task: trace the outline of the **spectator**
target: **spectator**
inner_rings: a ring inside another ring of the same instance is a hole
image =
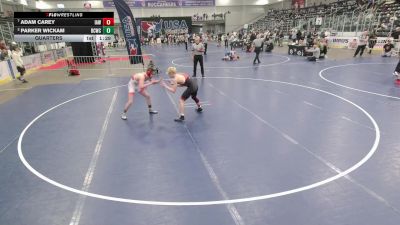
[[[188,47],[189,39],[190,35],[189,34],[185,34],[184,36],[184,40],[185,46],[186,51],[188,51]]]
[[[356,57],[360,52],[360,57],[362,56],[366,47],[368,40],[368,31],[364,31],[360,37],[359,40],[358,46],[355,53],[353,57]]]
[[[281,31],[280,30],[278,37],[278,45],[279,47],[283,47],[283,45],[284,33]]]
[[[208,39],[208,34],[206,33],[207,34],[203,34],[202,37],[202,42],[204,46],[204,55],[207,55]]]
[[[226,35],[224,35],[224,40],[225,48],[227,49],[229,45],[228,46],[229,33]]]
[[[12,52],[12,58],[14,61],[16,65],[17,69],[20,74],[20,77],[18,77],[18,80],[22,81],[22,83],[27,83],[27,82],[24,77],[26,70],[23,64],[22,55],[21,49],[19,47],[15,46]]]
[[[375,32],[372,32],[369,37],[368,45],[369,49],[369,54],[371,54],[374,47],[377,41],[377,36],[376,38]]]
[[[394,46],[391,42],[392,41],[388,39],[386,44],[383,47],[383,53],[382,57],[391,57],[392,53],[392,48],[393,50]]]
[[[229,38],[229,41],[231,48],[232,51],[234,47],[235,36],[233,32]]]
[[[0,43],[0,60],[2,61],[6,60],[11,59],[11,52],[7,47],[4,40],[1,40]]]
[[[320,51],[323,57],[326,58],[327,58],[328,42],[328,38],[323,38],[320,42]]]
[[[266,49],[265,47],[265,52],[269,52],[268,53],[272,52],[273,48],[274,48],[273,41],[272,39],[268,38],[266,38],[265,41]]]
[[[300,30],[298,30],[296,34],[296,40],[298,41],[302,40],[302,34]]]
[[[400,35],[400,27],[396,27],[395,31],[390,35],[396,40],[398,40]]]
[[[257,36],[253,31],[250,36],[250,41],[253,42],[257,37]]]
[[[319,49],[318,45],[314,44],[316,45],[312,46],[314,47],[305,51],[313,53],[312,54],[312,56],[308,56],[307,59],[310,61],[318,61],[320,56],[320,47]]]
[[[354,40],[350,42],[349,45],[349,49],[353,49],[357,48],[357,40],[356,39],[352,39]]]

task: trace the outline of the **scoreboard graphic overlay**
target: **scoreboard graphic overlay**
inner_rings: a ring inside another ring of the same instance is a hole
[[[14,12],[14,39],[18,42],[114,42],[114,12]]]

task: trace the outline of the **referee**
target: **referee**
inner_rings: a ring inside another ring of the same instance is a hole
[[[205,49],[204,45],[201,43],[200,42],[200,38],[198,37],[196,37],[192,47],[193,55],[194,68],[193,77],[196,77],[197,67],[197,63],[199,62],[200,64],[202,77],[204,77],[204,72],[203,57],[203,53]]]
[[[258,63],[261,63],[259,59],[259,55],[263,48],[264,40],[262,36],[261,35],[257,35],[259,36],[253,41],[254,48],[255,48],[254,50],[256,54],[255,58],[254,59],[253,64],[256,64],[256,61],[258,61]]]

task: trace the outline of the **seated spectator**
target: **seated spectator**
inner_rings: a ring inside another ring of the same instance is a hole
[[[307,57],[308,61],[318,61],[320,57],[320,47],[319,49],[318,45],[315,44],[313,47],[313,48],[308,49],[305,51],[312,53],[312,56],[309,56]]]
[[[353,41],[349,43],[349,49],[353,49],[357,48],[357,40],[355,39],[353,39]]]
[[[400,33],[400,27],[396,27],[395,31],[390,35],[395,39],[399,39]]]
[[[150,60],[148,65],[147,70],[151,69],[154,75],[155,74],[159,74],[159,71],[158,66],[157,68],[152,60]]]
[[[392,55],[392,50],[394,47],[394,46],[391,42],[391,40],[388,40],[386,44],[383,47],[383,53],[382,57],[391,57]]]
[[[247,52],[252,52],[252,43],[249,38],[248,41],[247,39],[245,43],[246,51]]]
[[[268,53],[272,52],[273,48],[274,48],[273,41],[271,39],[267,38],[265,42],[265,52],[270,52]]]

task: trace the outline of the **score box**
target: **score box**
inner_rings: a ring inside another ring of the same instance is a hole
[[[103,26],[114,26],[114,18],[103,18]]]
[[[114,27],[112,26],[104,26],[103,29],[103,34],[114,34]]]

